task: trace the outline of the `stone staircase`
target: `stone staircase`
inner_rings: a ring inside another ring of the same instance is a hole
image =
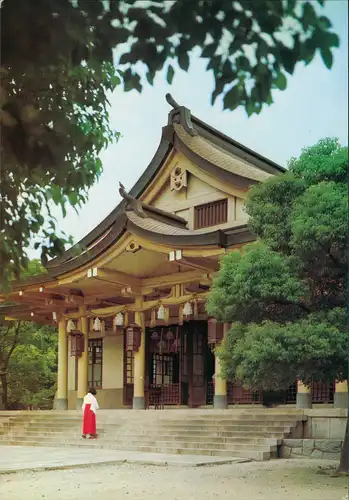
[[[81,412],[75,411],[62,412],[56,411],[15,412],[11,414],[0,413],[0,445],[42,446],[59,447],[77,447],[100,448],[130,451],[173,454],[206,455],[220,457],[239,457],[262,461],[278,456],[278,450],[282,440],[290,435],[291,431],[305,419],[301,411],[290,409],[243,409],[221,410],[187,410],[138,411],[130,410],[99,410],[97,417],[98,440],[82,440],[81,435]]]

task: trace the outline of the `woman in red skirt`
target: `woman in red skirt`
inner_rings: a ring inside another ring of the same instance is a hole
[[[95,396],[96,396],[97,392],[93,387],[84,398],[82,407],[83,413],[83,418],[82,437],[84,438],[89,437],[89,439],[94,439],[97,437],[96,428],[96,411],[99,407]]]

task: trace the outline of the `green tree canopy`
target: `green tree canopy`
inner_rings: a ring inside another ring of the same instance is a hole
[[[248,387],[272,390],[285,389],[298,378],[309,385],[312,380],[334,381],[348,378],[348,316],[347,312],[348,264],[348,201],[346,184],[348,159],[348,147],[343,147],[334,139],[322,139],[314,146],[304,150],[299,158],[290,160],[289,171],[252,188],[249,194],[246,209],[249,216],[249,226],[257,237],[257,241],[248,245],[241,251],[234,251],[223,257],[219,273],[214,281],[207,305],[208,312],[222,321],[233,323],[221,352],[226,376],[241,379]]]
[[[339,45],[338,36],[331,30],[331,21],[320,13],[325,1],[306,1],[301,4],[295,0],[214,0],[160,1],[112,0],[3,0],[1,10],[2,58],[1,62],[0,113],[2,136],[0,239],[0,284],[7,286],[14,273],[18,277],[21,268],[28,265],[26,250],[30,242],[41,249],[42,261],[60,254],[69,238],[61,234],[51,211],[53,204],[60,206],[64,214],[68,205],[77,208],[86,201],[89,189],[98,179],[102,170],[100,151],[119,136],[110,126],[108,119],[108,95],[122,79],[125,92],[134,89],[140,91],[147,80],[151,85],[157,72],[166,71],[167,81],[171,83],[177,69],[188,70],[192,51],[207,60],[207,68],[214,75],[215,87],[212,94],[212,103],[219,96],[223,97],[224,108],[233,109],[242,105],[248,114],[259,113],[264,105],[273,103],[272,89],[285,90],[287,83],[286,74],[292,75],[298,62],[309,64],[318,50],[327,68],[332,68],[333,48]],[[114,68],[113,51],[116,47],[120,56],[116,61],[119,73]]]
[[[289,164],[289,171],[252,188],[249,194],[246,209],[249,216],[249,226],[257,237],[257,241],[244,247],[242,251],[233,251],[222,259],[220,272],[214,281],[207,306],[208,312],[223,321],[233,323],[225,356],[227,374],[232,377],[237,375],[252,387],[274,388],[287,387],[297,378],[308,382],[312,379],[331,380],[347,376],[346,347],[347,340],[346,305],[347,290],[348,234],[347,222],[348,210],[346,178],[347,174],[348,148],[342,146],[334,139],[325,139],[303,151],[299,159],[292,159]]]

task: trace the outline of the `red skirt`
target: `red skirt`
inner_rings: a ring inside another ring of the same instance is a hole
[[[95,413],[91,410],[91,405],[87,403],[84,409],[82,434],[85,435],[89,434],[90,435],[96,435],[96,417]]]

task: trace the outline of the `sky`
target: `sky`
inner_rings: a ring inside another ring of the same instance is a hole
[[[118,186],[120,180],[129,191],[148,165],[158,147],[163,126],[167,124],[167,116],[170,108],[165,99],[165,94],[169,91],[179,104],[188,107],[194,115],[241,143],[285,167],[289,158],[300,155],[302,148],[313,145],[320,139],[326,137],[338,137],[343,146],[348,144],[348,0],[328,0],[323,13],[332,21],[334,31],[339,35],[341,43],[340,48],[335,50],[333,67],[330,71],[324,65],[319,54],[307,68],[301,62],[297,65],[293,76],[289,77],[286,91],[273,91],[274,103],[269,107],[265,107],[260,115],[248,118],[244,110],[223,111],[222,100],[218,99],[211,107],[211,93],[214,87],[212,73],[205,70],[206,61],[193,58],[188,72],[177,71],[171,86],[166,83],[165,74],[158,74],[153,87],[146,85],[140,95],[135,91],[125,93],[119,86],[110,98],[111,106],[110,117],[112,127],[121,133],[121,139],[102,153],[103,173],[98,183],[90,190],[89,201],[77,214],[72,210],[68,210],[66,218],[58,217],[60,229],[72,236],[75,242],[79,241],[106,217],[120,201]],[[37,252],[30,251],[29,257],[38,257]]]

